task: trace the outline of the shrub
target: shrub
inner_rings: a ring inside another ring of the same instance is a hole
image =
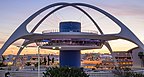
[[[82,68],[78,68],[68,67],[59,67],[61,68],[57,67],[50,67],[52,68],[47,68],[46,72],[42,74],[44,74],[44,77],[89,77],[83,70]]]

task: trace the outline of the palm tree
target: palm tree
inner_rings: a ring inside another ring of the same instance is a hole
[[[144,56],[143,52],[139,52],[138,55],[141,60],[141,66],[142,68],[144,63],[143,60],[143,56]]]

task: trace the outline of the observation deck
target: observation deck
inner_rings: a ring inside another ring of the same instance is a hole
[[[76,32],[76,29],[74,32],[73,30],[69,32],[60,32],[57,30],[46,30],[42,32],[42,33],[39,38],[37,38],[35,41],[37,44],[37,45],[41,46],[41,48],[49,49],[60,50],[78,50],[93,49],[98,49],[102,48],[103,45],[105,41],[103,40],[98,39],[94,39],[93,36],[97,36],[98,34],[98,32],[94,31],[87,30],[87,31],[80,32]],[[42,36],[48,36],[44,38],[40,38],[40,37],[44,37]]]

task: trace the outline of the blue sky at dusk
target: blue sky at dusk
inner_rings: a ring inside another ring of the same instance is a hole
[[[50,4],[58,2],[70,2],[70,3],[74,2],[87,3],[98,7],[108,12],[117,18],[121,21],[131,30],[132,30],[135,35],[144,43],[144,0],[1,0],[0,3],[0,46],[1,48],[4,43],[16,29],[19,25],[31,15],[40,9]],[[97,30],[91,21],[83,14],[77,10],[71,7],[67,7],[63,9],[62,9],[55,13],[44,21],[36,32],[40,32],[47,29],[49,30],[58,29],[58,23],[61,21],[78,21],[82,23],[82,29],[84,30],[88,30],[97,31]],[[103,30],[105,34],[116,33],[120,31],[120,28],[114,23],[109,19],[102,14],[89,8],[83,7],[81,7],[91,14],[96,21],[102,29]],[[111,44],[114,51],[116,51],[123,50],[121,51],[127,50],[131,48],[135,47],[135,45],[129,42],[122,40],[117,40],[113,41],[110,41],[110,45]],[[27,26],[28,30],[31,30],[34,26],[45,14],[51,10],[51,9],[45,12],[40,15]],[[13,49],[13,50],[18,49],[13,46],[9,48],[8,47],[7,52],[12,50],[11,49]],[[96,51],[106,51],[108,50],[104,47],[103,49],[99,50],[93,50]],[[20,42],[17,42],[13,45],[20,45]],[[52,8],[53,9],[56,7]]]

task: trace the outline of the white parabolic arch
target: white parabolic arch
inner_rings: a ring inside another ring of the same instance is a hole
[[[97,11],[98,11],[106,16],[116,23],[121,29],[120,33],[116,34],[109,34],[109,36],[103,34],[103,33],[100,28],[99,30],[102,35],[103,36],[107,36],[107,40],[123,39],[130,41],[134,43],[144,50],[144,46],[142,42],[135,36],[133,32],[126,27],[123,23],[113,16],[107,12],[95,6],[83,3],[55,3],[50,5],[49,5],[41,9],[32,15],[21,24],[9,38],[5,43],[0,50],[0,55],[2,55],[7,48],[14,42],[19,39],[20,39],[25,36],[28,35],[33,34],[33,33],[37,27],[33,27],[35,28],[30,32],[28,32],[26,28],[27,24],[29,24],[33,19],[46,10],[52,7],[57,6],[63,5],[64,7],[69,6],[77,7],[80,8],[79,11],[81,8],[77,6],[81,6],[88,7]],[[107,46],[110,51],[111,49],[111,48],[107,42],[106,45]],[[22,45],[25,45],[28,44],[27,41],[24,42],[26,43]],[[56,10],[58,10],[57,8]],[[97,28],[99,28],[98,26]]]

